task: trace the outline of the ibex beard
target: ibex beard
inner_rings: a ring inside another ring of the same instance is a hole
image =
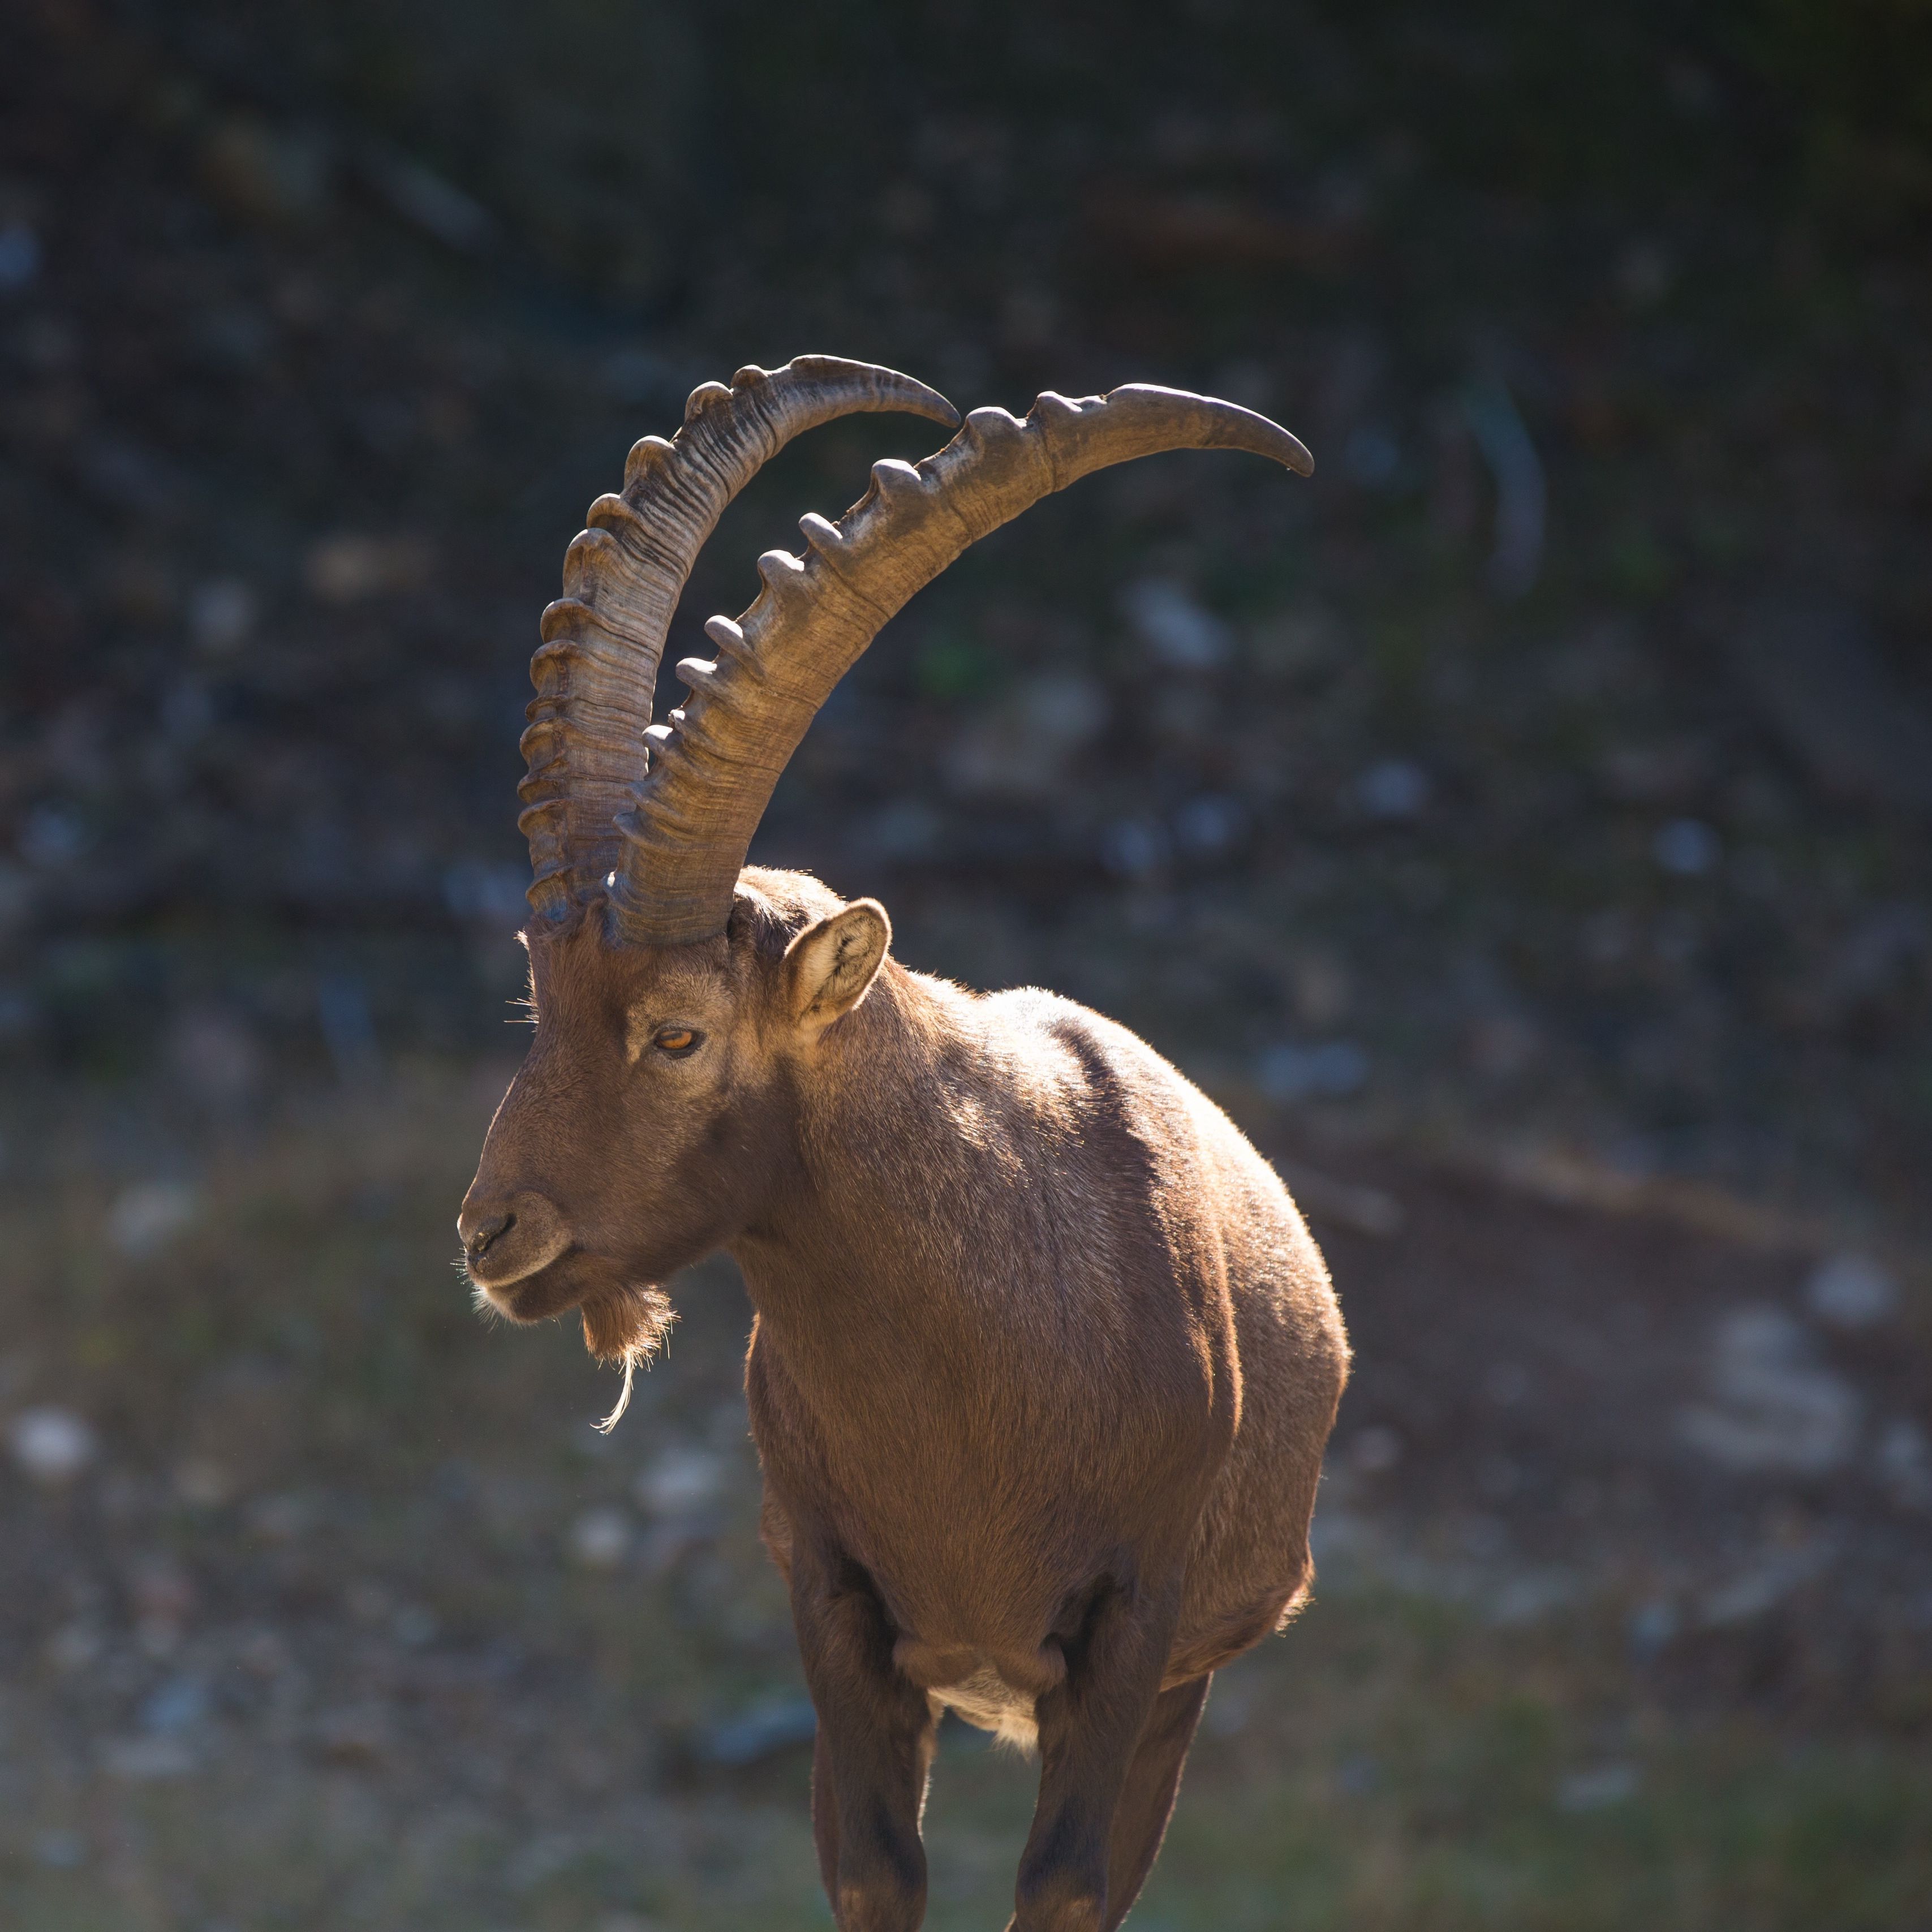
[[[530,1278],[494,1288],[471,1278],[478,1310],[526,1324],[542,1322],[576,1310],[580,1316],[586,1347],[594,1360],[621,1368],[626,1376],[617,1406],[599,1426],[607,1432],[625,1412],[633,1375],[656,1354],[676,1320],[676,1310],[664,1290],[655,1285],[608,1279],[608,1270],[566,1255]]]
[[[1042,395],[1024,422],[984,409],[921,464],[879,464],[866,496],[837,524],[806,517],[807,555],[760,559],[766,590],[741,620],[708,626],[719,658],[679,664],[692,698],[657,724],[650,704],[664,629],[699,545],[758,464],[797,430],[850,410],[899,408],[956,422],[950,405],[909,378],[860,364],[806,357],[694,392],[679,438],[636,446],[622,495],[600,499],[566,560],[566,596],[546,611],[522,790],[532,856],[532,1048],[493,1123],[458,1224],[471,1278],[490,1307],[518,1322],[579,1310],[592,1354],[634,1370],[672,1318],[659,1282],[720,1248],[738,1261],[754,1311],[745,1385],[763,1471],[764,1540],[785,1576],[818,1724],[812,1802],[820,1870],[841,1932],[913,1932],[925,1909],[920,1814],[943,1712],[1041,1748],[1040,1796],[1019,1870],[1012,1932],[1109,1932],[1127,1912],[1157,1852],[1213,1671],[1285,1622],[1310,1586],[1307,1527],[1348,1353],[1326,1267],[1278,1178],[1220,1110],[1125,1029],[1046,992],[975,994],[900,965],[883,907],[842,899],[808,875],[746,867],[748,844],[779,772],[835,683],[894,612],[968,544],[1045,494],[1108,464],[1169,448],[1246,448],[1306,473],[1307,452],[1278,425],[1211,398],[1138,387],[1077,402]]]
[[[586,1348],[599,1361],[621,1364],[647,1360],[674,1318],[669,1299],[656,1282],[638,1277],[622,1261],[584,1250],[550,1196],[526,1186],[506,1196],[496,1235],[472,1235],[464,1264],[479,1312],[496,1314],[520,1325],[544,1322],[576,1310],[581,1316]]]

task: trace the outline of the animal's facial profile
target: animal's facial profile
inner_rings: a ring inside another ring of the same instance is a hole
[[[618,943],[596,916],[529,940],[536,1038],[490,1127],[458,1225],[470,1276],[490,1306],[523,1322],[582,1309],[588,1342],[599,1355],[626,1356],[647,1328],[646,1347],[669,1316],[656,1285],[751,1225],[788,1173],[800,1082],[815,1077],[826,1033],[866,996],[884,958],[891,931],[884,910],[870,900],[844,906],[824,888],[796,875],[748,873],[724,934],[692,945],[654,950]]]

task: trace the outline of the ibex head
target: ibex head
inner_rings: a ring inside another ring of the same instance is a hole
[[[820,705],[889,618],[971,543],[1082,475],[1130,458],[1180,448],[1244,448],[1308,474],[1312,459],[1288,431],[1244,408],[1185,392],[1137,386],[1078,401],[1044,394],[1023,422],[997,408],[975,410],[946,447],[918,464],[877,464],[866,494],[837,524],[807,515],[804,556],[772,551],[758,562],[765,588],[739,622],[716,616],[706,627],[718,657],[677,665],[691,696],[664,724],[651,723],[652,693],[667,627],[697,554],[730,500],[794,434],[853,410],[902,409],[956,424],[945,399],[902,374],[832,358],[804,357],[773,373],[753,368],[694,392],[676,440],[646,437],[632,450],[623,493],[598,499],[566,559],[565,596],[545,611],[521,794],[534,869],[529,933],[536,1039],[491,1128],[458,1225],[471,1276],[494,1306],[524,1321],[580,1307],[592,1352],[634,1364],[669,1319],[657,1282],[744,1230],[786,1168],[800,1083],[818,1077],[839,1019],[867,993],[890,938],[884,911],[869,900],[847,907],[808,878],[743,870],[748,844],[780,773]]]
[[[756,1222],[789,1179],[800,1082],[814,1077],[820,1037],[868,992],[890,946],[890,922],[875,901],[845,905],[814,880],[751,868],[744,874],[722,934],[671,947],[625,942],[598,902],[554,932],[536,926],[528,937],[536,1037],[492,1125],[458,1224],[470,1277],[490,1305],[514,1319],[532,1322],[579,1306],[592,1352],[626,1361],[649,1352],[670,1317],[656,1285]]]

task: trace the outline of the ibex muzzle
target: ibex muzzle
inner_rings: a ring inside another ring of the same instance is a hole
[[[548,1269],[572,1246],[569,1228],[561,1213],[546,1196],[527,1189],[503,1192],[485,1187],[473,1207],[467,1199],[458,1222],[467,1269],[473,1281],[501,1306],[504,1292]]]
[[[1310,1586],[1307,1527],[1348,1350],[1324,1264],[1280,1181],[1222,1113],[1144,1044],[1099,1016],[1037,991],[980,997],[899,966],[884,908],[743,861],[772,786],[820,704],[887,620],[967,546],[1046,494],[1107,464],[1172,448],[1243,448],[1307,473],[1308,454],[1285,430],[1231,404],[1148,387],[1078,401],[1042,395],[1024,421],[983,409],[921,464],[880,463],[866,496],[837,524],[806,518],[806,554],[761,558],[764,591],[740,621],[711,620],[718,659],[681,663],[688,700],[655,724],[650,703],[666,626],[694,557],[727,502],[792,434],[850,410],[902,408],[955,422],[950,404],[904,376],[826,358],[696,391],[678,438],[637,445],[622,493],[594,504],[535,658],[521,824],[531,843],[532,1048],[494,1122],[458,1226],[471,1277],[491,1306],[525,1321],[580,1309],[589,1346],[634,1369],[671,1318],[658,1283],[720,1246],[738,1260],[756,1311],[746,1385],[764,1471],[765,1538],[785,1574],[819,1726],[812,1792],[814,1834],[825,1887],[844,1932],[912,1932],[924,1911],[920,1808],[943,1711],[1042,1748],[1041,1795],[1018,1882],[1016,1932],[1106,1932],[1126,1914],[1157,1850],[1212,1671],[1285,1622]]]

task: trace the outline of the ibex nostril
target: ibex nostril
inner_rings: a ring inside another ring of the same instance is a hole
[[[471,1233],[466,1244],[467,1254],[472,1258],[480,1258],[495,1241],[514,1223],[514,1214],[504,1214],[493,1217],[476,1226]]]

